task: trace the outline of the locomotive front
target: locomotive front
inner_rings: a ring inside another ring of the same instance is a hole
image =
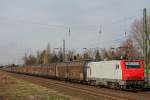
[[[144,61],[142,60],[130,60],[132,61],[128,60],[121,60],[122,72],[122,82],[124,87],[127,88],[143,88],[144,84]]]

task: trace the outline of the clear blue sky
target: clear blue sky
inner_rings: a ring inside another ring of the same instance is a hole
[[[21,61],[21,59],[25,52],[28,53],[32,53],[38,50],[41,50],[45,48],[48,42],[50,43],[52,48],[62,47],[62,40],[65,39],[67,43],[66,46],[69,47],[68,26],[71,30],[71,48],[78,50],[82,50],[82,48],[93,48],[97,47],[101,48],[108,47],[117,47],[123,39],[125,30],[129,35],[130,31],[130,26],[135,19],[142,17],[142,12],[143,8],[147,8],[149,15],[150,13],[150,0],[0,0],[0,64],[17,63]],[[99,32],[101,26],[101,37],[99,37]]]

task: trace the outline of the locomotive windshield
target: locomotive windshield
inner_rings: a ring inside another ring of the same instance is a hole
[[[138,62],[126,62],[125,64],[126,68],[140,68],[140,63]]]

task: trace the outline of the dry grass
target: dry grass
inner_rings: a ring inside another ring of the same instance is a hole
[[[61,95],[56,92],[56,91],[48,89],[44,87],[39,86],[34,84],[29,83],[22,80],[19,80],[6,74],[5,72],[0,71],[0,100],[69,100],[63,95]]]

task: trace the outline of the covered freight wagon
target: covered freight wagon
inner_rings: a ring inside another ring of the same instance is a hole
[[[67,69],[68,63],[57,63],[56,68],[56,77],[60,79],[67,79],[68,75],[68,73]]]
[[[72,62],[68,63],[68,69],[67,67],[68,73],[68,77],[70,80],[79,81],[83,81],[84,79],[84,69],[85,61],[74,61],[76,62]]]
[[[49,64],[47,68],[47,76],[51,78],[55,78],[56,76],[56,67],[57,63],[51,63],[53,64]]]

